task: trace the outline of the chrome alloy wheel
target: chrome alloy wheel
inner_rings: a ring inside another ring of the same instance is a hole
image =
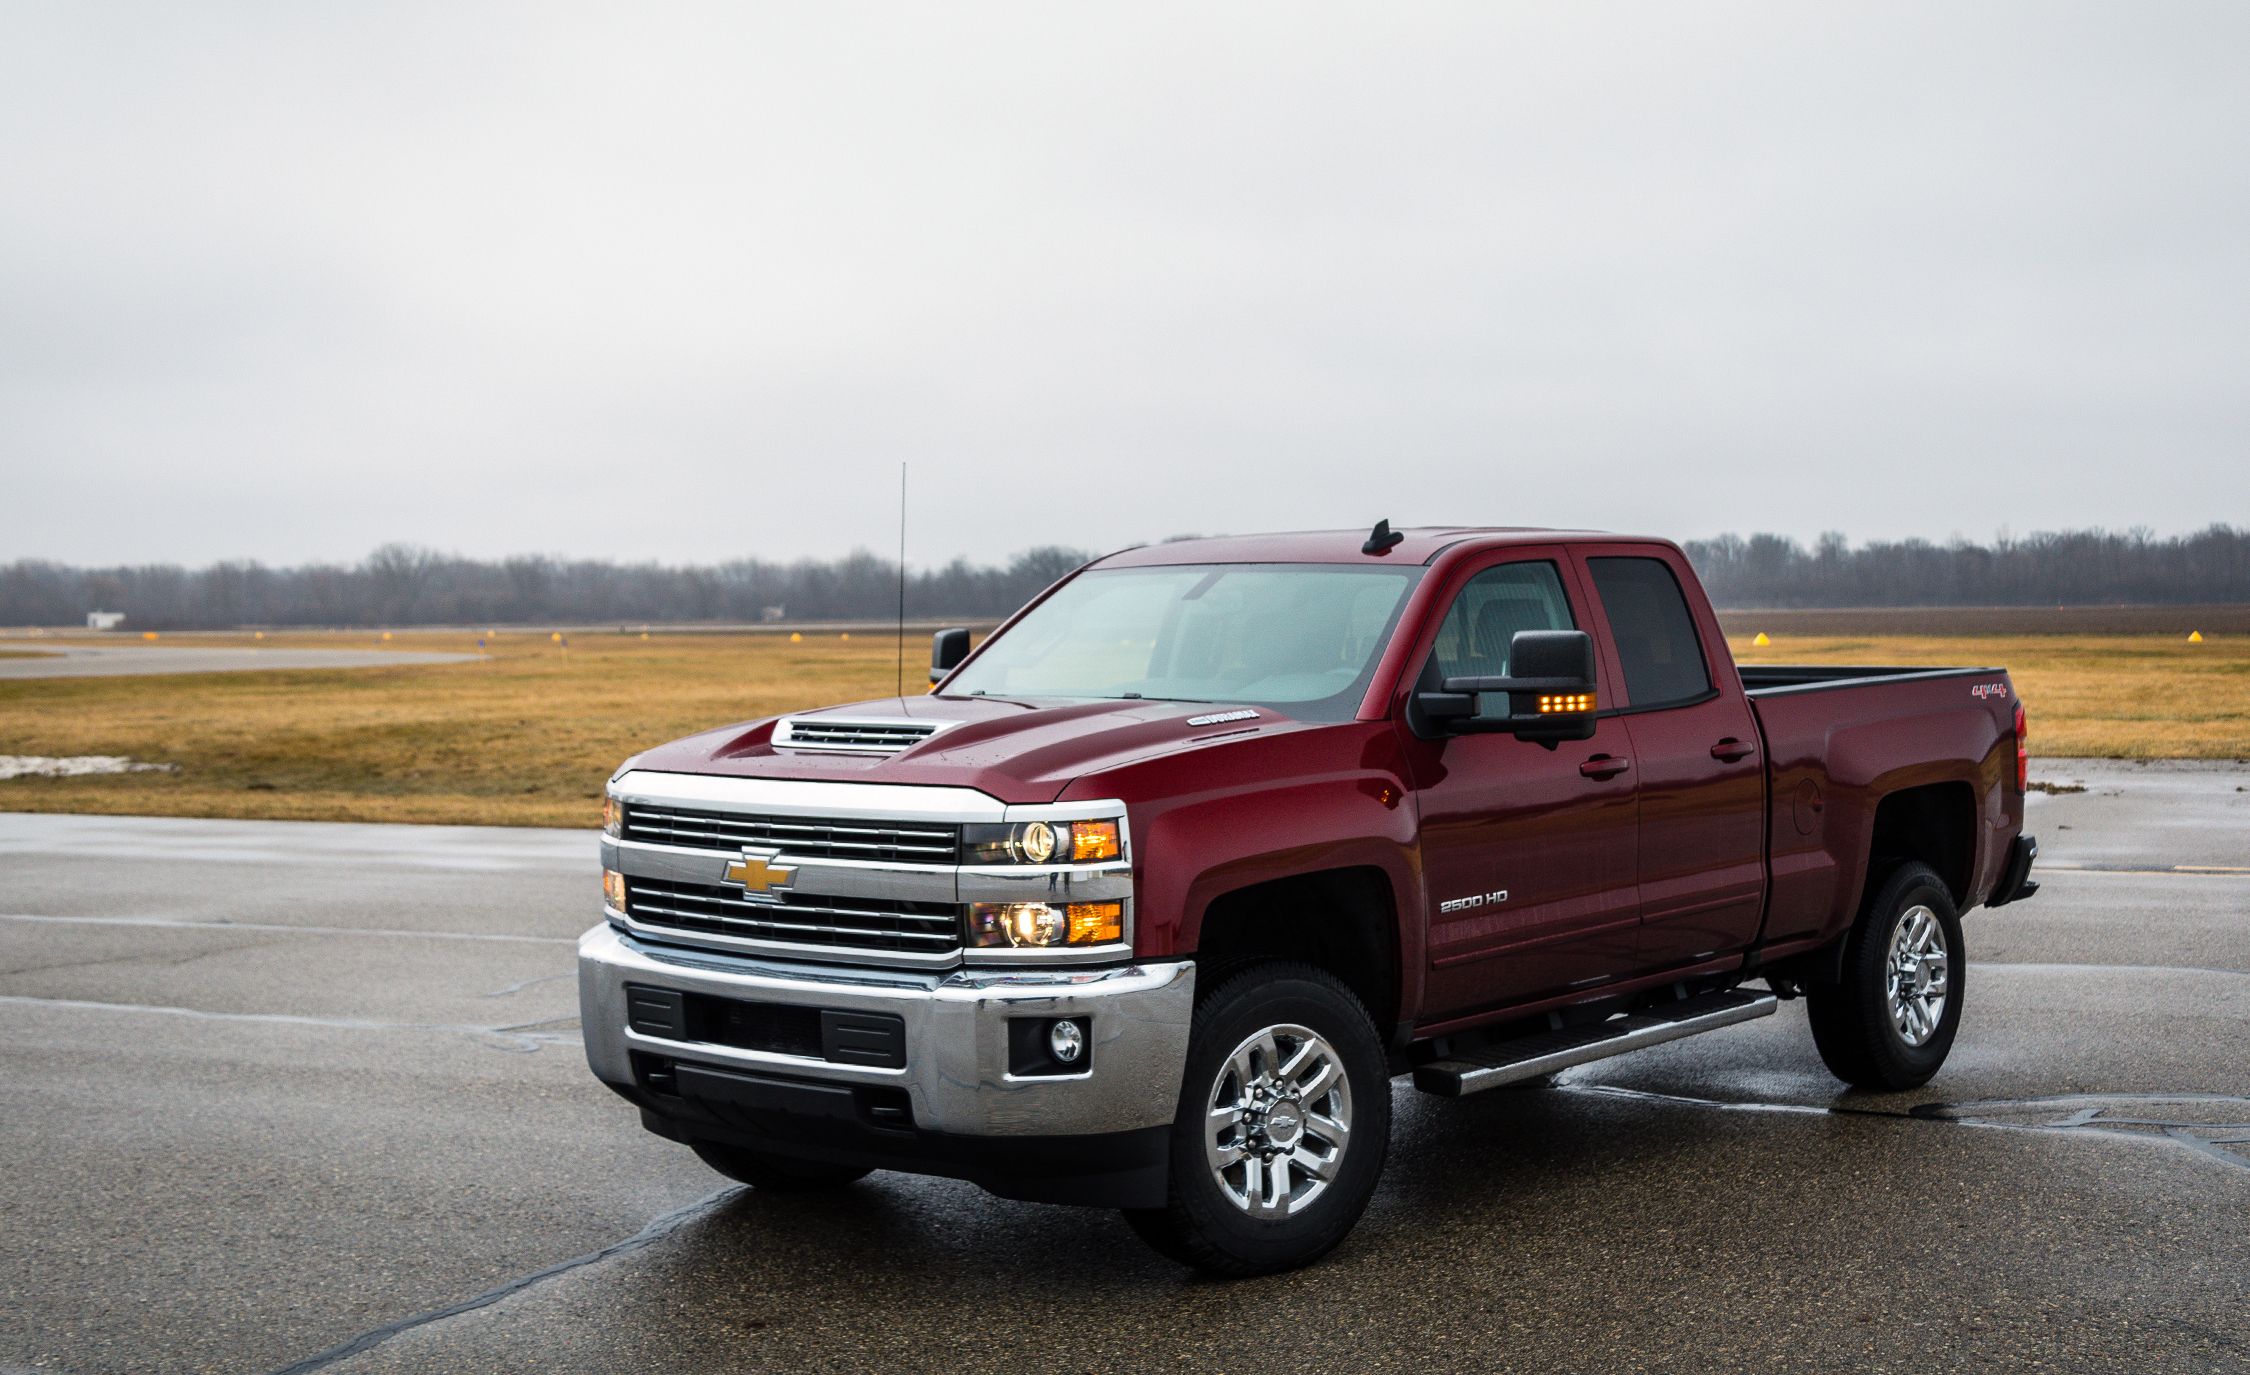
[[[1915,905],[1902,914],[1891,933],[1886,963],[1886,991],[1891,1022],[1905,1044],[1917,1048],[1931,1039],[1944,1015],[1950,982],[1950,957],[1942,924],[1929,906]]]
[[[1338,1051],[1317,1033],[1300,1025],[1276,1025],[1254,1033],[1239,1044],[1222,1063],[1210,1095],[1206,1120],[1206,1159],[1224,1195],[1253,1218],[1278,1219],[1294,1215],[1315,1201],[1336,1178],[1351,1136],[1352,1106],[1348,1080]]]

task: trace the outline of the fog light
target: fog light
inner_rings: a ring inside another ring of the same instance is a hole
[[[1062,1064],[1075,1064],[1083,1055],[1085,1047],[1085,1034],[1078,1022],[1071,1020],[1062,1020],[1054,1023],[1049,1031],[1049,1050],[1054,1060]]]

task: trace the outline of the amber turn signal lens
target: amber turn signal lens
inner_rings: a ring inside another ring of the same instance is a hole
[[[1562,714],[1589,713],[1595,711],[1595,696],[1591,693],[1571,694],[1541,694],[1538,699],[1538,711],[1542,714]]]
[[[1122,940],[1122,904],[1115,902],[1071,904],[1066,907],[1069,930],[1069,944],[1076,945],[1110,943]]]
[[[603,892],[605,900],[609,906],[622,912],[626,906],[626,889],[624,876],[618,871],[604,869],[602,878]]]
[[[1117,858],[1121,852],[1119,826],[1116,820],[1071,822],[1072,856],[1074,863]]]

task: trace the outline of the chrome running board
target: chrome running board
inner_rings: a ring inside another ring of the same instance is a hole
[[[1645,1010],[1594,1024],[1529,1035],[1415,1068],[1414,1085],[1423,1091],[1455,1097],[1530,1079],[1579,1065],[1773,1014],[1779,1002],[1773,994],[1732,991],[1696,996],[1665,1008]]]

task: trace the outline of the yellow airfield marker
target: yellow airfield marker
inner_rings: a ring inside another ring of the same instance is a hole
[[[791,643],[800,643],[802,640],[802,634],[797,632],[792,632],[789,638]]]
[[[384,631],[381,635],[381,639],[386,642],[390,641],[393,638],[392,633],[388,631]]]
[[[2191,643],[2203,643],[2203,638],[2199,631],[2192,631],[2187,640]]]
[[[1764,632],[1759,632],[1756,636],[1753,642],[1755,646],[1769,646],[1771,642],[1769,636]]]
[[[844,641],[848,641],[851,639],[849,632],[845,632],[840,635],[840,639]]]
[[[159,639],[159,632],[151,631],[144,631],[142,637],[145,641],[155,641]]]
[[[564,639],[561,631],[551,632],[551,641],[559,643]]]

